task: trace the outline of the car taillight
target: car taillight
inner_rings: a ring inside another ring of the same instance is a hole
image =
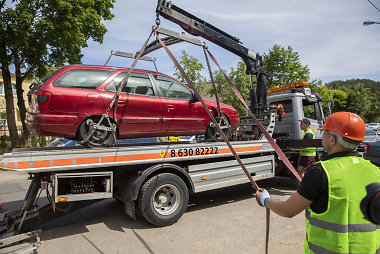
[[[367,143],[366,142],[365,151],[369,151],[370,149],[370,145],[371,144]]]
[[[38,108],[41,109],[47,109],[49,106],[51,102],[52,97],[52,93],[44,91],[39,91],[38,93],[37,91],[37,96]]]

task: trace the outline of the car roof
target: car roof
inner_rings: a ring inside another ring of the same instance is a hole
[[[72,65],[66,65],[62,68],[65,69],[80,69],[84,68],[89,69],[93,69],[112,70],[123,70],[128,71],[129,69],[130,68],[122,67],[111,66],[95,65],[78,64],[74,64]],[[155,74],[167,76],[169,75],[162,73],[154,71],[148,70],[138,69],[134,68],[136,69],[133,69],[133,72],[147,73],[155,75]]]

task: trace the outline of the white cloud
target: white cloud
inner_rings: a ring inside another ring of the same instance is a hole
[[[206,1],[194,0],[190,1],[172,0],[174,4],[220,29],[240,39],[244,46],[256,52],[265,53],[276,44],[286,47],[290,46],[299,53],[302,64],[309,66],[312,78],[327,81],[334,79],[359,78],[368,78],[380,80],[380,25],[362,26],[363,21],[367,20],[380,21],[380,13],[366,1],[348,0],[323,1],[295,0],[282,1],[278,0],[256,1],[251,0],[231,1],[210,0]],[[83,51],[84,55],[83,62],[89,64],[104,64],[111,50],[119,50],[131,52],[138,51],[150,32],[156,18],[155,13],[157,0],[122,1],[118,0],[115,5],[115,19],[106,23],[108,30],[103,44],[90,43],[88,48]],[[207,41],[206,42],[224,69],[228,70],[236,65],[240,58]],[[159,71],[170,74],[174,71],[172,62],[161,49],[151,55],[157,58]],[[176,56],[180,58],[180,51],[185,50],[190,54],[204,62],[203,51],[193,46],[182,43],[170,48]],[[161,18],[161,26],[177,31],[182,32],[181,28],[175,24]],[[132,62],[125,59],[113,60],[115,65],[123,64],[128,67]],[[136,67],[153,69],[150,64],[140,64]]]

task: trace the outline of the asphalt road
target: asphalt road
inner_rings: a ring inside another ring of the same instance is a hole
[[[248,184],[241,185],[197,194],[190,197],[189,205],[185,214],[176,224],[167,227],[157,228],[147,223],[142,219],[133,220],[124,214],[122,205],[117,201],[113,199],[104,200],[57,219],[43,226],[43,230],[40,236],[41,245],[38,249],[38,253],[138,253],[146,254],[173,253],[264,253],[265,239],[265,209],[256,204],[254,189]],[[302,213],[291,219],[281,217],[271,212],[271,219],[269,253],[302,253],[305,230],[304,217]],[[11,209],[20,205],[28,187],[27,175],[14,172],[0,171],[0,197],[4,209]],[[257,182],[260,186],[268,189],[274,199],[286,199],[293,191],[288,180],[284,178],[275,178]],[[11,250],[0,249],[0,253]]]

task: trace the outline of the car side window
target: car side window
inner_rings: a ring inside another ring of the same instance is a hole
[[[147,74],[137,73],[132,73],[122,91],[122,92],[126,93],[142,95],[154,96],[155,94],[150,80]],[[119,74],[115,79],[110,82],[104,90],[109,91],[116,92],[126,74],[126,72],[122,72],[124,73]]]
[[[82,88],[91,89],[96,89],[109,77],[115,72],[108,70],[84,69],[73,69],[66,72],[58,78],[53,82],[53,86],[60,87]]]
[[[168,77],[158,75],[154,75],[157,85],[161,91],[163,97],[168,98],[185,100],[189,100],[193,99],[193,95],[192,91],[180,83],[175,80]]]

